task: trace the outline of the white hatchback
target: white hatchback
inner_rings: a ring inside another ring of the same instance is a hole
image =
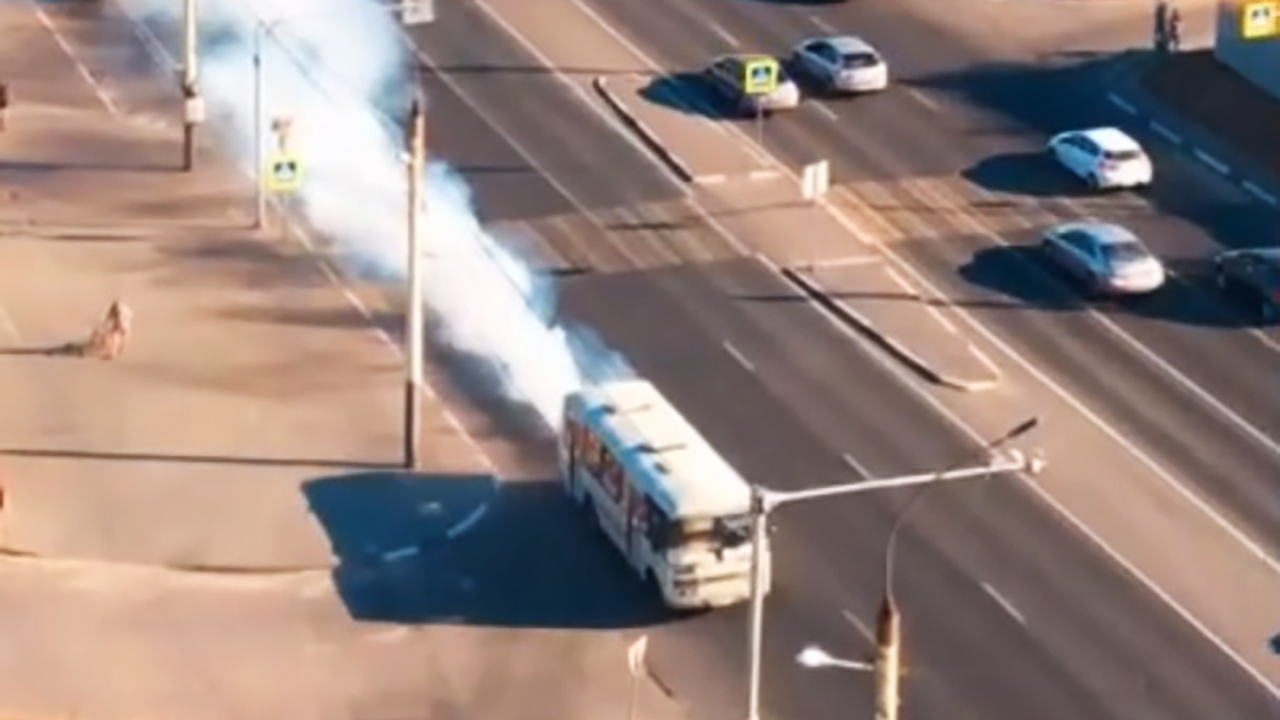
[[[855,36],[837,36],[824,38],[809,39],[800,43],[793,49],[791,57],[794,65],[822,85],[823,89],[829,92],[848,93],[868,93],[886,90],[889,82],[888,66],[878,51],[863,39]]]
[[[1153,178],[1153,167],[1150,159],[1138,142],[1121,130],[1111,127],[1103,127],[1084,130],[1068,131],[1055,136],[1048,142],[1048,150],[1058,162],[1094,189],[1129,188],[1149,185]]]

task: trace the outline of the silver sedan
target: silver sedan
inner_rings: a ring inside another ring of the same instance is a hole
[[[1046,231],[1042,238],[1042,247],[1047,257],[1087,285],[1092,291],[1113,294],[1143,294],[1152,292],[1163,286],[1166,276],[1164,266],[1130,230],[1117,225],[1100,222],[1071,222],[1055,226]]]
[[[792,51],[792,62],[796,67],[819,83],[828,91],[844,93],[865,93],[881,91],[887,88],[889,80],[888,66],[879,52],[866,41],[856,36],[836,36],[832,37],[808,39],[798,44]]]

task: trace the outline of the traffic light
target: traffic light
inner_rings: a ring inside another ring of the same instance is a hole
[[[876,628],[876,654],[874,666],[876,690],[875,720],[897,720],[900,705],[901,655],[901,631],[899,614],[890,596],[886,595],[883,600],[877,617]]]

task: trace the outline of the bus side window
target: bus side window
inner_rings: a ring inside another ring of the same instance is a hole
[[[594,436],[588,432],[584,428],[582,432],[580,451],[584,466],[591,475],[598,477],[599,473],[599,446],[598,442]]]
[[[603,486],[611,499],[616,502],[621,501],[620,489],[616,482],[618,475],[618,468],[611,454],[606,447],[602,445],[600,449],[600,472],[597,476]]]
[[[626,488],[626,481],[623,466],[619,463],[614,462],[609,469],[609,476],[606,482],[610,492],[615,501],[621,502]]]
[[[648,499],[645,495],[633,487],[628,487],[628,508],[633,524],[644,530],[648,519],[647,514]]]

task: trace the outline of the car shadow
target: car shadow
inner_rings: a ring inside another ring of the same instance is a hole
[[[1094,194],[1085,183],[1057,164],[1048,152],[1018,152],[988,157],[961,171],[961,176],[966,180],[988,191],[1041,198],[1084,197]]]
[[[332,578],[349,615],[356,620],[416,624],[458,624],[505,627],[581,629],[625,628],[651,625],[678,617],[664,609],[655,590],[644,584],[555,481],[515,481],[498,485],[485,475],[415,474],[392,471],[336,475],[306,482],[303,490],[308,506],[326,532],[338,562]]]
[[[1218,289],[1212,259],[1196,258],[1167,258],[1163,261],[1169,274],[1169,280],[1160,290],[1147,296],[1131,299],[1108,299],[1099,303],[1099,309],[1108,313],[1125,314],[1196,327],[1229,329],[1266,327],[1276,323],[1262,321],[1239,303]]]
[[[750,119],[730,101],[719,94],[702,72],[679,72],[655,77],[638,92],[642,100],[690,115],[717,120],[733,121]]]
[[[1079,281],[1048,258],[1039,245],[1029,245],[987,247],[975,253],[957,272],[963,279],[976,288],[1012,301],[1010,308],[1057,312],[1091,310],[1110,317],[1132,317],[1206,328],[1233,328],[1256,327],[1260,324],[1218,292],[1215,286],[1211,259],[1164,259],[1170,277],[1165,285],[1153,293],[1136,296],[1111,296],[1094,294]],[[979,302],[959,301],[960,306],[998,307],[991,299]]]
[[[957,271],[964,280],[975,287],[1015,301],[1019,307],[1058,312],[1080,310],[1086,308],[1086,300],[1071,285],[1071,280],[1053,265],[1038,245],[990,246],[978,251]],[[1059,282],[1045,282],[1047,275]]]
[[[1226,199],[1219,193],[1205,192],[1200,181],[1181,168],[1161,168],[1164,162],[1195,163],[1190,158],[1176,159],[1166,141],[1110,103],[1107,93],[1116,90],[1116,70],[1135,60],[1147,60],[1145,52],[1132,52],[1060,59],[1054,63],[1002,62],[980,64],[914,79],[916,86],[950,95],[989,111],[1044,138],[1066,130],[1111,125],[1124,129],[1155,153],[1157,162],[1154,184],[1140,191],[1142,198],[1163,215],[1191,222],[1226,247],[1242,247],[1274,234],[1274,211],[1246,199]],[[1060,182],[1051,180],[1024,163],[993,158],[969,169],[965,174],[975,183],[1016,193],[1077,196],[1088,191],[1082,183],[1073,188],[1071,174],[1059,169]],[[1055,165],[1046,158],[1048,168]]]

